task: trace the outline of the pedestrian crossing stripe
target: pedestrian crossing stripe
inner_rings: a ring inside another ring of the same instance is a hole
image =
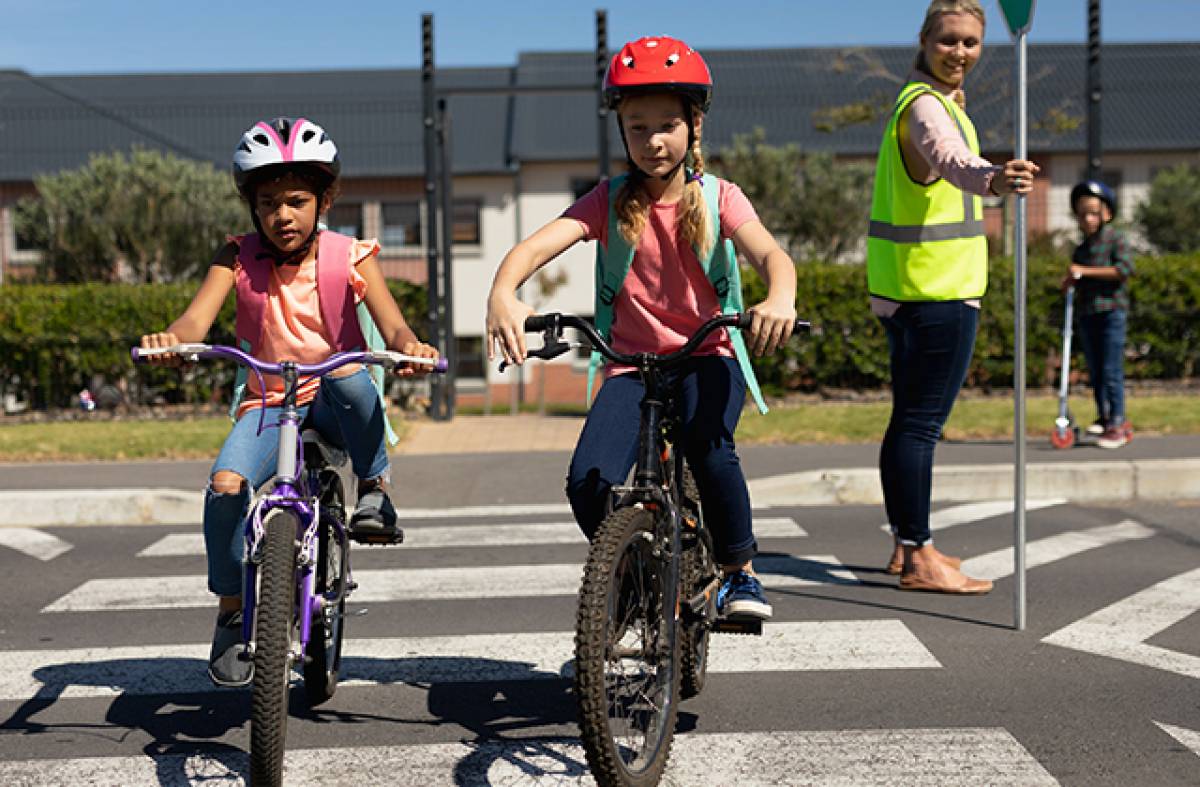
[[[1117,524],[1097,527],[1081,531],[1070,531],[1030,542],[1026,546],[1026,568],[1030,569],[1071,557],[1086,551],[1126,541],[1148,538],[1155,534],[1152,529],[1132,520],[1125,520]],[[963,573],[973,577],[994,580],[1011,575],[1014,570],[1014,549],[1009,547],[965,560],[961,568]]]
[[[568,678],[572,676],[573,632],[478,634],[393,638],[346,639],[339,686],[513,681]],[[120,695],[171,695],[219,691],[207,678],[208,644],[188,644],[0,652],[0,699],[113,697]],[[902,622],[892,619],[874,620],[768,623],[761,637],[719,636],[710,641],[710,673],[915,669],[938,669],[942,665]]]
[[[1200,757],[1200,732],[1177,726],[1155,721],[1155,724],[1161,729],[1192,752],[1196,756]]]
[[[405,525],[404,550],[431,548],[491,547],[560,544],[585,544],[586,540],[575,522],[563,522],[441,526]],[[203,533],[173,533],[162,538],[139,552],[137,557],[171,557],[203,555],[205,551]],[[754,531],[757,539],[806,537],[807,533],[793,518],[783,517],[755,518]]]
[[[1006,500],[982,501],[952,506],[930,512],[929,525],[931,531],[936,532],[960,525],[1012,514],[1015,506],[1011,499]],[[1026,501],[1025,510],[1028,512],[1065,504],[1068,500],[1057,498],[1031,499]],[[890,532],[891,526],[885,522],[879,528]]]
[[[0,528],[0,546],[7,547],[43,561],[49,561],[70,550],[73,545],[55,536],[33,528],[13,527]]]
[[[1200,679],[1200,657],[1147,644],[1147,640],[1200,610],[1200,569],[1194,569],[1163,581],[1087,616],[1044,638],[1045,643],[1142,665]]]
[[[355,570],[354,575],[359,587],[351,598],[356,603],[379,603],[397,601],[568,596],[578,594],[583,565],[573,564],[548,564]],[[158,577],[122,577],[89,580],[44,608],[42,612],[80,612],[202,607],[213,606],[213,596],[209,593],[204,576],[162,576]],[[858,584],[859,580],[833,556],[759,556],[755,561],[756,571],[767,589],[784,589],[825,584]]]
[[[667,787],[704,784],[773,787],[784,785],[855,785],[859,787],[888,787],[932,784],[1001,787],[1049,787],[1059,783],[1005,728],[968,728],[853,730],[678,734],[662,783]],[[542,784],[594,786],[579,741],[565,736],[408,745],[290,750],[285,753],[283,782],[291,787],[355,787],[382,782],[399,787],[426,787],[434,783],[465,786]],[[0,780],[11,786],[81,783],[101,787],[125,787],[130,784],[188,785],[199,784],[244,785],[249,762],[245,752],[227,750],[211,753],[0,762]]]

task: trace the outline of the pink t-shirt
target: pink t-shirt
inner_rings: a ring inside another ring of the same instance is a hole
[[[316,258],[299,265],[271,266],[263,330],[258,356],[262,361],[275,362],[285,359],[308,364],[321,363],[333,353],[334,343],[321,317],[316,277]],[[381,250],[376,240],[355,240],[350,249],[350,285],[354,291],[356,304],[365,297],[367,282],[357,270],[357,266]],[[246,394],[236,414],[239,418],[246,412],[262,405],[257,377],[251,373],[247,378]],[[279,406],[283,400],[283,379],[273,375],[263,375],[267,391],[266,406]],[[319,387],[320,378],[312,378],[303,382],[297,393],[298,404],[303,405],[312,401]]]
[[[668,204],[652,203],[645,229],[638,243],[630,270],[613,304],[612,347],[622,353],[652,352],[663,353],[679,349],[706,320],[721,312],[717,296],[690,244],[680,236],[676,220],[679,203]],[[603,181],[566,210],[562,216],[577,220],[583,226],[587,240],[597,240],[607,249],[609,192],[608,181]],[[744,223],[759,220],[755,210],[740,188],[719,178],[718,207],[721,239],[731,238]],[[711,335],[697,351],[697,355],[734,355],[727,333],[719,330]],[[631,369],[609,365],[608,376]]]

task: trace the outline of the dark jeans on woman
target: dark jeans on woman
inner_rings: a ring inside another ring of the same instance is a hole
[[[745,380],[735,359],[715,356],[691,358],[678,372],[678,411],[683,419],[684,455],[698,484],[705,520],[713,536],[716,560],[723,565],[740,565],[756,555],[748,490],[732,438],[745,400]],[[579,526],[590,540],[594,536],[604,516],[612,486],[626,484],[627,477],[636,460],[640,406],[645,388],[636,372],[614,376],[605,381],[591,407],[570,464],[566,492]]]
[[[886,509],[893,531],[904,545],[920,546],[931,541],[929,522],[934,449],[957,396],[964,381],[974,346],[979,310],[960,301],[905,303],[891,316],[880,318],[888,334],[893,398],[893,410],[880,451],[880,471]]]
[[[1127,316],[1124,309],[1081,315],[1079,320],[1081,338],[1099,418],[1106,425],[1119,425],[1125,421],[1123,358],[1126,334]]]

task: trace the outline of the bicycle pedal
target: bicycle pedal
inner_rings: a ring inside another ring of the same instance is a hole
[[[392,532],[374,532],[350,531],[350,536],[353,541],[359,544],[371,546],[388,546],[401,544],[404,540],[404,534],[401,529],[397,528]]]
[[[756,619],[738,619],[722,618],[716,620],[712,623],[711,630],[715,633],[724,633],[748,635],[762,635],[763,621]]]

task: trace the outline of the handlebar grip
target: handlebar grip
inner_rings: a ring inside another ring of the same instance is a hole
[[[802,331],[810,331],[812,327],[811,322],[798,317],[794,322],[793,333],[798,333]]]
[[[449,365],[449,359],[446,357],[439,357],[431,370],[437,373],[444,373],[448,371]]]
[[[525,319],[524,327],[525,331],[531,333],[539,332],[544,330],[552,324],[552,319],[551,315],[531,315]]]
[[[141,356],[140,352],[141,348],[136,346],[130,348],[131,358],[134,364],[144,363],[145,361]]]

